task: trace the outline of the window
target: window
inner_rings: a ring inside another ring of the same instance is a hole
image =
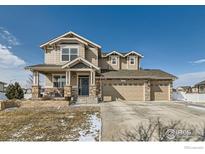
[[[69,57],[70,53],[69,55],[69,48],[63,48],[62,51],[62,61],[69,61],[70,58]]]
[[[64,75],[54,75],[53,78],[53,87],[59,88],[63,88],[66,83],[66,76]]]
[[[129,57],[129,61],[131,65],[134,65],[135,63],[135,57]]]
[[[62,54],[61,61],[70,61],[78,57],[78,48],[62,48]]]
[[[76,58],[77,58],[78,54],[78,49],[76,48],[70,48],[70,60],[72,60]]]
[[[117,63],[117,57],[111,57],[111,63],[112,65],[116,65]]]

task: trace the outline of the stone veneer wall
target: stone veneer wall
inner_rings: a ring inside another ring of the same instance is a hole
[[[172,99],[173,91],[173,82],[170,82],[170,88],[169,86],[170,90],[170,96],[169,101],[173,100]]]
[[[100,97],[102,97],[102,92],[101,83],[100,79],[96,79],[96,95]]]
[[[150,88],[151,85],[149,80],[145,81],[144,85],[145,83],[145,101],[150,101],[151,99],[151,86]]]
[[[64,89],[64,97],[71,97],[72,93],[72,86],[65,86]]]
[[[40,86],[32,86],[32,99],[36,99],[40,97]]]
[[[94,85],[90,85],[89,88],[89,96],[96,96],[96,86]]]

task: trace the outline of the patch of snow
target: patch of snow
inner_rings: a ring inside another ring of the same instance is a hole
[[[83,130],[79,131],[80,137],[79,136],[79,141],[96,141],[97,136],[99,141],[100,141],[101,137],[101,119],[97,117],[97,113],[94,114],[89,117],[89,120],[90,126],[89,130]]]
[[[4,93],[0,92],[0,100],[6,100],[7,98]]]
[[[24,98],[27,99],[31,99],[32,98],[32,94],[24,94]]]
[[[42,135],[40,136],[36,136],[35,139],[36,140],[42,139],[44,136]]]
[[[64,119],[61,119],[60,121],[62,126],[67,126],[67,125]]]
[[[73,117],[75,116],[71,115],[67,117],[70,119],[75,118]]]
[[[4,109],[4,112],[11,112],[18,109],[18,107],[11,107],[13,108],[8,108]]]
[[[20,137],[25,133],[26,133],[26,131],[32,127],[32,124],[27,124],[29,125],[25,125],[23,128],[19,129],[19,131],[13,134],[13,137],[17,138]]]
[[[205,108],[203,107],[195,106],[189,105],[188,107],[200,110],[204,110],[205,112]]]

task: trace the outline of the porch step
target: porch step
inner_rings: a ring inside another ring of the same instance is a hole
[[[98,101],[97,97],[91,96],[78,96],[77,99],[76,104],[94,104],[98,103]]]

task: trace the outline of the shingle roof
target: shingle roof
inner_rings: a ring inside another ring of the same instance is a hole
[[[195,85],[195,86],[200,85],[205,85],[205,80],[200,82],[196,84]]]
[[[43,68],[61,68],[62,66],[62,65],[48,64],[38,64],[36,65],[26,66],[25,69],[30,69]]]
[[[108,78],[138,78],[143,79],[141,78],[157,79],[176,79],[177,77],[173,75],[158,69],[145,69],[143,70],[125,70],[111,71],[104,73],[102,73],[103,77]]]

